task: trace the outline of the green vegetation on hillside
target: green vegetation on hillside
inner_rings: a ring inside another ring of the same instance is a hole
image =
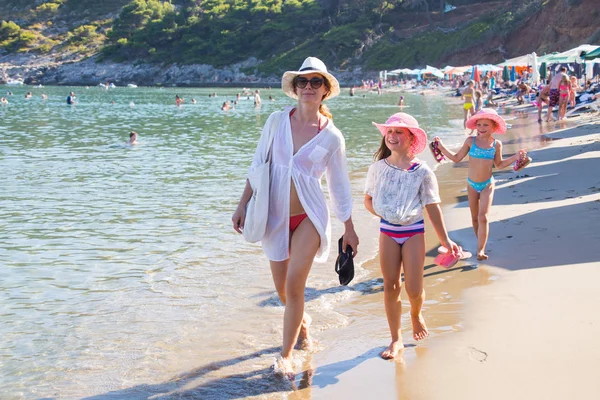
[[[102,59],[133,62],[140,61],[183,64],[200,63],[220,67],[242,62],[253,56],[262,61],[257,68],[261,73],[274,73],[298,65],[307,54],[324,58],[333,66],[340,68],[362,65],[368,69],[390,68],[431,64],[456,50],[481,43],[496,35],[502,35],[525,21],[527,17],[540,10],[547,1],[535,0],[496,2],[494,12],[485,12],[486,0],[453,0],[452,5],[463,6],[465,11],[471,12],[471,6],[479,6],[483,11],[475,17],[456,19],[458,12],[446,16],[440,12],[446,2],[437,0],[172,0],[49,0],[41,2],[32,0],[0,0],[0,13],[13,18],[0,22],[0,51],[11,52],[33,51],[42,53],[91,55],[100,52]],[[445,26],[444,18],[455,17],[453,26]]]

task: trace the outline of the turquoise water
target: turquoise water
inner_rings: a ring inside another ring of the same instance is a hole
[[[262,125],[270,113],[294,102],[277,90],[261,90],[263,105],[257,109],[245,96],[232,111],[220,111],[223,100],[234,100],[237,89],[118,88],[107,91],[99,88],[32,87],[1,87],[2,94],[11,89],[10,105],[0,107],[0,298],[0,390],[3,398],[80,398],[88,396],[123,398],[142,398],[181,389],[181,374],[188,374],[183,382],[202,389],[203,398],[220,397],[210,382],[227,374],[244,378],[267,375],[270,360],[280,344],[282,309],[275,296],[267,263],[258,246],[245,243],[232,229],[230,218],[237,203]],[[383,122],[397,110],[398,93],[377,94],[362,92],[352,98],[345,93],[329,102],[336,124],[345,135],[355,198],[355,218],[360,234],[374,224],[362,207],[362,187],[365,174],[381,137],[370,121]],[[408,107],[403,110],[414,115],[431,136],[440,135],[450,144],[464,141],[461,109],[451,97],[404,94]],[[331,257],[327,264],[315,264],[308,283],[307,306],[319,330],[342,326],[348,321],[332,306],[356,294],[338,287]],[[361,237],[362,260],[375,254],[376,235]],[[139,132],[139,146],[125,145],[130,130]],[[74,107],[64,104],[69,90],[75,90],[79,102]],[[181,108],[175,107],[175,94],[187,99]],[[334,237],[341,232],[340,223],[333,221]],[[370,272],[358,270],[357,282]],[[33,99],[23,98],[26,91],[33,91]],[[227,373],[214,365],[231,367]],[[432,161],[428,151],[422,158]],[[217,91],[216,99],[207,95]]]

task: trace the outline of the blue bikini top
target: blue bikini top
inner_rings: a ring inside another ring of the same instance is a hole
[[[480,148],[476,144],[476,138],[474,137],[468,154],[470,158],[475,158],[488,159],[493,160],[495,156],[496,148],[495,149],[496,142],[495,138],[491,148],[487,149]]]

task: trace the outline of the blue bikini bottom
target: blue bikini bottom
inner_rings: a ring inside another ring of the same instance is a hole
[[[487,180],[483,182],[477,182],[473,181],[469,178],[466,179],[468,183],[473,189],[479,193],[494,182],[493,176]]]

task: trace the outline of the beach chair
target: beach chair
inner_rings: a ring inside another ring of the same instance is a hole
[[[600,110],[600,99],[589,102],[580,104],[569,111],[565,114],[565,118],[571,116],[576,112],[580,110],[589,109],[595,112],[599,112]],[[580,112],[576,114],[581,114],[581,112]]]

